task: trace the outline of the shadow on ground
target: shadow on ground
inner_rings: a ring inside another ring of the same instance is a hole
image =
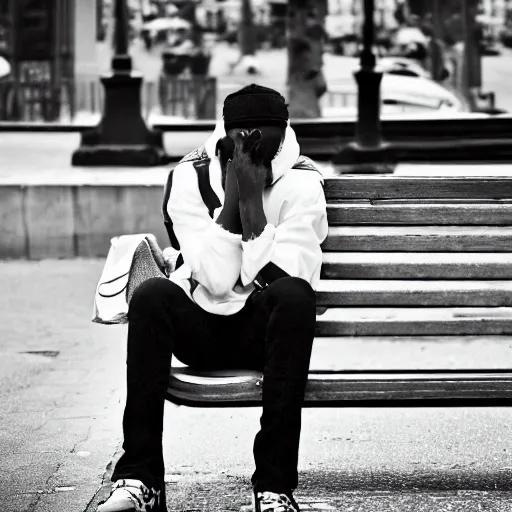
[[[326,510],[380,512],[387,510],[413,511],[458,511],[487,510],[499,512],[512,509],[512,470],[508,467],[498,474],[454,467],[430,472],[357,471],[303,471],[300,475],[300,485],[295,495],[303,511]],[[166,484],[168,512],[207,512],[250,511],[251,489],[250,481],[246,476],[232,475],[219,475],[197,471],[188,471],[172,475],[173,479]],[[100,501],[107,498],[110,490],[110,476],[113,468],[110,464],[105,477],[105,483],[90,504],[86,512],[93,512]]]

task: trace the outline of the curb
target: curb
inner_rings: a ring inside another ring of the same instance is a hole
[[[122,440],[118,445],[113,456],[112,456],[110,461],[107,465],[101,481],[100,485],[95,493],[86,506],[83,512],[95,512],[97,507],[100,502],[105,500],[108,498],[111,488],[111,478],[115,465],[117,461],[122,453]]]

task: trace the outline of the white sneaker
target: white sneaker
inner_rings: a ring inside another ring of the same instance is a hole
[[[99,504],[96,512],[158,512],[160,509],[160,491],[156,491],[145,486],[140,480],[134,479],[122,479],[117,481],[113,484],[111,493],[106,501]]]
[[[254,512],[299,512],[299,508],[296,502],[284,494],[280,494],[272,492],[260,492],[256,493],[253,493],[253,508]]]

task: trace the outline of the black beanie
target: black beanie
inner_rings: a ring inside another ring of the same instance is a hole
[[[272,89],[254,84],[251,84],[227,96],[224,102],[223,113],[224,124],[226,131],[231,128],[238,127],[243,128],[258,125],[272,125],[286,127],[289,117],[287,105],[283,96],[278,92]]]

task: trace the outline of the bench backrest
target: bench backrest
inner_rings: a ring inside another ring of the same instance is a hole
[[[507,307],[512,305],[512,177],[453,177],[343,176],[326,178],[325,191],[328,204],[329,234],[323,245],[324,259],[321,284],[317,292],[317,306],[328,308],[318,321],[317,336],[347,335],[471,335],[512,334],[512,315]]]

